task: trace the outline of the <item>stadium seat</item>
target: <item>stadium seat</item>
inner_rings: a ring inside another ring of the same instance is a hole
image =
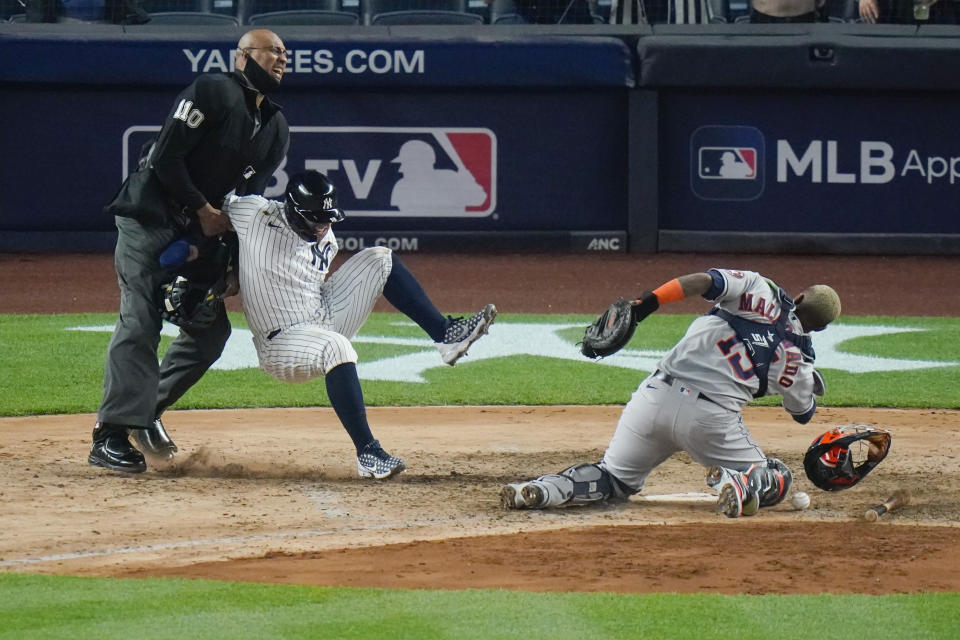
[[[148,25],[169,25],[173,26],[204,25],[212,26],[216,25],[227,26],[239,26],[239,20],[234,16],[230,15],[206,12],[180,11],[165,12],[151,13]]]
[[[512,24],[526,24],[526,22],[520,14],[516,13],[503,13],[496,16],[496,18],[491,19],[491,24],[501,25]]]
[[[342,0],[238,0],[242,11],[238,16],[243,24],[248,23],[250,15],[263,14],[284,11],[344,11]]]
[[[305,10],[288,10],[268,12],[250,15],[247,20],[247,24],[264,26],[275,25],[357,25],[360,17],[355,13],[343,11]]]
[[[57,21],[58,23],[69,24],[73,23],[76,24],[94,24],[100,22],[95,20],[83,20],[67,16],[60,16]],[[26,23],[27,21],[25,13],[20,13],[18,14],[13,14],[4,20],[0,20],[0,22],[17,23]]]
[[[719,23],[727,23],[731,21],[731,15],[730,0],[709,0],[709,22],[714,24]]]
[[[492,24],[521,24],[526,22],[518,13],[514,0],[493,0],[489,6],[489,22]]]
[[[363,24],[373,24],[373,17],[377,14],[389,12],[391,13],[403,11],[442,11],[468,13],[469,4],[468,0],[360,0],[360,12]]]
[[[213,13],[213,0],[147,0],[145,7],[150,14],[166,13],[171,12],[192,12]]]
[[[430,11],[409,10],[405,11],[398,11],[378,13],[373,16],[372,25],[476,25],[483,24],[483,17],[475,13],[448,11]]]

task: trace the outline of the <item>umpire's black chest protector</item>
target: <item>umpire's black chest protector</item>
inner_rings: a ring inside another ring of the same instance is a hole
[[[787,339],[804,349],[803,345],[804,341],[809,341],[809,337],[797,335],[787,329],[788,318],[795,305],[794,301],[782,288],[778,288],[777,295],[781,310],[780,314],[773,324],[760,323],[740,317],[718,307],[711,310],[709,315],[715,315],[723,319],[733,328],[738,338],[744,345],[753,366],[753,370],[759,381],[759,389],[753,394],[756,399],[763,396],[767,393],[769,367],[774,358],[777,348],[783,340]]]

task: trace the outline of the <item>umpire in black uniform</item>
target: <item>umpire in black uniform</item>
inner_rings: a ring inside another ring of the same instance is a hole
[[[146,470],[145,456],[130,443],[129,434],[146,452],[171,454],[176,448],[164,432],[158,416],[189,389],[221,355],[231,329],[222,301],[218,301],[216,319],[210,326],[183,328],[158,366],[157,355],[162,321],[157,302],[157,289],[171,278],[158,261],[159,255],[195,219],[207,237],[228,231],[228,219],[217,208],[231,189],[240,194],[262,194],[289,147],[289,130],[285,115],[265,96],[279,85],[289,56],[282,41],[274,32],[258,28],[243,35],[238,44],[234,73],[201,75],[177,97],[145,166],[130,175],[106,210],[114,215],[119,234],[114,258],[121,292],[120,315],[107,351],[103,393],[88,463],[118,471],[138,473]]]

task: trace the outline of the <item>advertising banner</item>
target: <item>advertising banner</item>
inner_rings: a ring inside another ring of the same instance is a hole
[[[289,152],[265,195],[281,199],[290,174],[317,168],[335,182],[347,220],[340,224],[339,234],[390,231],[421,231],[461,233],[547,232],[620,231],[626,230],[627,143],[621,129],[625,118],[625,92],[619,91],[430,92],[426,94],[379,92],[328,92],[284,87],[277,95],[292,126]],[[15,100],[0,99],[0,117],[10,124],[4,135],[3,148],[17,150],[0,158],[0,229],[22,232],[65,231],[113,231],[113,219],[101,212],[136,162],[142,146],[155,136],[176,95],[168,89],[133,90],[74,87],[66,94],[61,89],[19,88]]]
[[[903,234],[960,234],[960,218],[955,209],[960,190],[960,123],[946,115],[958,110],[957,98],[951,93],[873,93],[868,102],[863,96],[839,91],[803,93],[785,91],[661,92],[660,130],[661,178],[660,228],[666,230],[711,231]]]
[[[353,87],[454,87],[635,86],[631,50],[618,38],[552,36],[548,38],[519,37],[495,38],[488,33],[480,36],[411,38],[364,36],[330,36],[328,31],[321,37],[285,36],[284,43],[291,52],[285,82],[288,86]],[[209,30],[175,35],[164,29],[107,26],[70,32],[65,26],[58,38],[0,27],[0,58],[30,62],[0,66],[0,82],[73,83],[130,86],[188,84],[200,73],[232,71],[239,34],[234,30]],[[283,37],[283,27],[274,28]]]

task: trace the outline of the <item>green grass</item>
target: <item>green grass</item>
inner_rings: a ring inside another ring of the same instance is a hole
[[[955,638],[960,626],[960,594],[928,594],[908,596],[812,595],[808,596],[628,595],[585,593],[530,593],[490,590],[434,591],[309,587],[160,579],[124,580],[8,574],[0,576],[0,639],[133,637],[140,638],[285,638],[352,639],[389,638],[483,640],[503,638],[546,639],[698,639],[735,638],[739,640],[848,639],[853,634],[879,639]]]
[[[788,639],[847,640],[853,633],[875,638],[960,638],[960,594],[868,596],[778,596],[550,594],[476,590],[446,592],[304,587],[176,580],[114,580],[0,573],[0,640],[8,638],[354,638],[551,639],[579,638]],[[466,363],[451,369],[442,365],[424,372],[427,384],[363,381],[365,395],[370,405],[513,404],[619,404],[625,402],[643,374],[639,371],[599,365],[582,359],[515,356]],[[0,415],[93,412],[99,403],[108,333],[67,332],[69,326],[113,324],[113,313],[64,316],[0,316]],[[960,366],[857,374],[825,369],[829,389],[823,405],[960,408]],[[322,379],[299,385],[278,383],[257,369],[210,372],[178,403],[177,408],[328,405]],[[926,331],[850,339],[839,348],[848,353],[897,358],[960,362],[960,320],[949,318],[845,318],[842,323],[919,327]],[[630,348],[665,351],[681,337],[693,316],[660,314],[647,319],[638,330]],[[497,328],[509,323],[570,323],[578,326],[561,332],[574,355],[584,327],[593,317],[501,315],[488,340],[496,339]],[[419,328],[399,324],[398,314],[373,314],[362,334],[422,338]],[[357,343],[361,362],[417,351],[418,347]],[[245,327],[242,316],[233,314],[234,327]],[[171,339],[162,338],[161,355]]]
[[[365,397],[370,406],[470,404],[542,405],[561,404],[624,404],[643,374],[631,369],[601,366],[577,355],[576,343],[582,336],[582,327],[593,318],[586,316],[556,315],[502,315],[486,340],[495,340],[498,329],[509,323],[570,323],[578,326],[558,332],[568,343],[572,359],[522,355],[473,361],[468,357],[454,369],[440,364],[424,372],[427,384],[363,380]],[[0,415],[19,415],[94,412],[99,404],[108,333],[65,331],[70,326],[113,325],[114,314],[85,314],[81,315],[0,315],[0,389]],[[836,406],[860,406],[960,408],[960,365],[942,368],[857,374],[823,368],[829,390],[821,404]],[[324,406],[328,403],[322,378],[298,385],[278,382],[257,369],[227,371],[212,370],[177,404],[175,408],[202,408]],[[921,328],[925,331],[856,338],[843,343],[840,349],[849,353],[897,358],[960,362],[960,318],[868,318],[845,319],[839,324],[875,324]],[[693,316],[661,314],[648,318],[638,329],[630,348],[666,351],[681,337]],[[424,338],[418,327],[403,325],[399,314],[374,313],[360,334]],[[361,362],[418,351],[418,347],[357,342],[356,346]],[[242,314],[231,315],[234,327],[245,327]],[[161,339],[161,356],[172,339]],[[768,398],[758,404],[778,404],[779,398]]]

